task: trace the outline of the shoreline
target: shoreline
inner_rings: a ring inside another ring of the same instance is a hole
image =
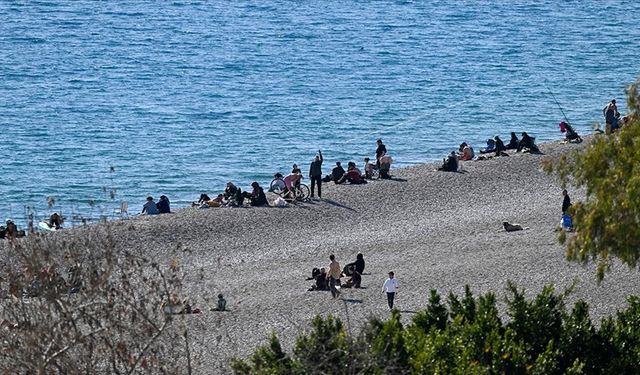
[[[508,279],[532,296],[551,282],[561,291],[575,281],[577,285],[569,300],[583,299],[589,303],[591,319],[596,323],[625,305],[627,296],[636,293],[640,274],[616,262],[601,284],[597,285],[594,266],[567,262],[555,231],[560,221],[562,197],[559,182],[541,170],[542,160],[582,146],[550,142],[539,145],[544,155],[518,154],[481,161],[463,162],[464,173],[439,172],[435,162],[391,170],[395,180],[381,180],[362,185],[323,184],[323,198],[285,208],[207,209],[181,209],[170,215],[147,216],[108,222],[120,251],[140,251],[166,265],[176,257],[187,274],[184,294],[205,313],[194,318],[192,337],[198,337],[195,347],[204,354],[201,373],[227,373],[228,358],[249,355],[275,331],[287,351],[316,314],[332,314],[343,320],[354,335],[370,316],[385,319],[390,315],[381,287],[388,271],[394,271],[401,286],[395,301],[404,322],[408,322],[414,312],[426,307],[429,290],[436,289],[443,297],[450,291],[461,294],[468,283],[475,295],[493,290],[500,302]],[[329,264],[328,256],[333,253],[342,266],[355,260],[358,252],[363,252],[366,266],[361,289],[344,289],[340,300],[333,300],[329,292],[307,291],[312,268]],[[223,293],[230,311],[223,313],[209,312],[218,293]],[[502,228],[502,221],[517,222],[530,229],[507,233]],[[585,197],[581,192],[570,189],[571,200],[578,201]],[[195,277],[199,269],[204,269],[204,280]],[[178,244],[189,251],[176,252]],[[82,234],[82,227],[68,232]]]

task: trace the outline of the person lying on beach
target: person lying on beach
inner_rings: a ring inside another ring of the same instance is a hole
[[[210,200],[210,198],[206,193],[202,193],[200,196],[198,201],[192,202],[192,207],[199,207],[206,203],[206,202]]]
[[[441,171],[456,172],[458,169],[458,160],[457,156],[453,150],[450,155],[445,159],[443,159],[443,165],[437,169]]]
[[[534,140],[535,142],[535,138],[529,136],[526,132],[522,132],[521,137],[522,137],[519,143],[517,150],[517,152],[524,152],[528,151],[534,153],[540,153],[540,152],[539,148],[535,145]]]
[[[349,162],[347,171],[335,184],[341,184],[347,181],[352,184],[362,184],[367,182],[362,178],[361,171],[356,167],[355,162]]]
[[[267,199],[263,189],[258,183],[254,181],[251,185],[252,187],[252,192],[250,193],[245,192],[245,197],[250,198],[250,205],[255,207],[268,205]]]
[[[165,195],[161,195],[159,200],[157,204],[157,207],[160,213],[161,214],[168,213],[172,212],[170,210],[170,202],[167,196]]]
[[[519,141],[517,137],[515,132],[511,132],[511,137],[509,142],[506,146],[507,149],[517,149],[518,147]]]
[[[146,202],[143,206],[143,210],[142,208],[141,214],[152,215],[158,215],[160,212],[157,207],[156,203],[153,198],[153,197],[149,196],[146,198]]]
[[[495,152],[495,140],[490,138],[486,140],[487,147],[480,150],[480,154],[489,153]]]

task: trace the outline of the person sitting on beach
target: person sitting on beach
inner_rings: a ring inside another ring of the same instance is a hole
[[[168,213],[172,212],[170,210],[170,202],[167,196],[165,195],[161,195],[159,200],[157,204],[157,208],[158,208],[160,214]]]
[[[60,229],[62,225],[62,217],[56,212],[55,212],[50,216],[48,224],[50,228]]]
[[[380,164],[379,171],[380,178],[385,179],[390,179],[391,177],[389,173],[391,165],[393,161],[393,159],[387,154],[383,155],[379,159]]]
[[[480,154],[489,153],[495,152],[495,140],[490,138],[486,140],[487,147],[480,150]]]
[[[507,149],[517,149],[518,147],[519,141],[517,137],[515,132],[511,132],[511,137],[509,142],[506,146]]]
[[[559,124],[560,131],[565,134],[565,141],[568,142],[578,143],[583,142],[581,138],[578,134],[572,127],[571,125],[564,121],[561,121]]]
[[[374,169],[373,165],[369,162],[370,160],[370,158],[366,157],[364,159],[364,166],[363,168],[365,172],[365,178],[368,179],[372,179],[372,177]]]
[[[503,142],[499,137],[497,134],[494,138],[495,146],[495,154],[496,156],[509,155],[504,152],[507,150],[507,149]]]
[[[252,192],[249,194],[245,193],[250,200],[250,205],[255,207],[268,205],[267,199],[263,189],[258,183],[254,181],[251,185],[252,187]]]
[[[527,150],[530,152],[536,153],[540,153],[540,152],[539,148],[535,145],[534,140],[535,142],[535,138],[529,136],[526,132],[522,132],[520,141],[517,150],[517,152],[525,152],[522,150]]]
[[[327,275],[326,270],[324,267],[319,269],[315,268],[316,271],[317,269],[317,273],[313,274],[313,280],[315,280],[314,284],[312,284],[308,291],[322,291],[329,290],[329,287],[327,281]]]
[[[302,172],[300,168],[299,168],[297,164],[294,163],[292,167],[292,169],[291,173],[302,174]]]
[[[348,162],[348,168],[346,173],[335,183],[337,184],[341,184],[347,181],[352,184],[361,184],[366,182],[362,177],[361,171],[356,167],[355,162]]]
[[[4,226],[0,225],[0,239],[2,239],[6,238],[6,228]]]
[[[443,159],[443,165],[437,170],[443,171],[456,172],[458,169],[458,159],[455,153],[455,151],[452,151],[450,155],[445,159]]]
[[[228,206],[242,206],[244,198],[241,189],[236,187],[232,182],[228,181],[223,196]]]
[[[333,181],[335,182],[339,180],[345,174],[345,170],[344,169],[341,165],[341,161],[337,161],[335,166],[332,170],[331,174],[326,176],[323,180],[325,182]]]
[[[344,267],[343,271],[346,276],[351,276],[353,284],[355,288],[360,288],[361,284],[361,277],[364,271],[365,266],[365,262],[362,253],[358,253],[356,261],[348,264]]]
[[[217,307],[213,309],[216,311],[226,311],[226,301],[223,296],[223,294],[218,294],[218,298],[216,306]]]
[[[464,142],[460,145],[459,150],[459,160],[465,161],[473,159],[475,155],[474,154],[473,148],[470,146],[465,142]]]
[[[146,202],[143,206],[143,208],[141,214],[152,215],[158,215],[160,212],[157,207],[156,203],[153,198],[153,197],[149,196],[146,198]]]

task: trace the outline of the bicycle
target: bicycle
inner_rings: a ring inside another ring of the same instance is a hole
[[[283,175],[277,172],[274,176],[275,178],[271,181],[269,191],[274,193],[278,195],[283,198],[291,198],[288,190],[284,181]],[[299,182],[298,184],[294,185],[293,190],[293,199],[299,201],[303,201],[307,200],[310,196],[310,191],[309,187],[305,184]]]

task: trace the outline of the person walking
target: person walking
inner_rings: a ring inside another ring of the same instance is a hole
[[[334,299],[340,296],[340,281],[342,270],[339,264],[335,259],[334,254],[331,254],[329,258],[331,262],[329,266],[329,271],[326,276],[329,281],[330,290]]]
[[[383,287],[383,292],[386,292],[387,296],[388,305],[390,309],[393,309],[394,299],[396,293],[398,288],[398,284],[397,279],[394,278],[394,272],[389,272],[389,278],[384,282]]]
[[[318,154],[316,155],[314,160],[311,162],[310,167],[309,175],[311,183],[311,198],[315,197],[314,196],[314,186],[317,185],[318,198],[321,198],[322,169],[322,165],[323,159],[322,154],[320,150],[318,150]]]

